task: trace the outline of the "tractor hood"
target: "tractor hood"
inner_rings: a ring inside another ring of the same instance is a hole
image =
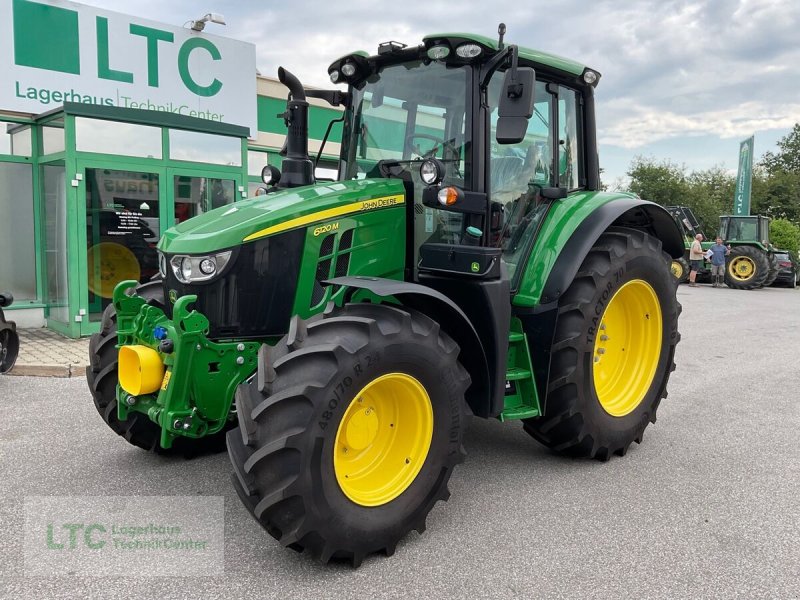
[[[327,220],[342,216],[403,203],[405,194],[402,182],[398,180],[375,179],[332,182],[284,190],[242,201],[216,209],[188,220],[166,231],[158,245],[160,251],[171,254],[204,254],[235,247],[247,242],[288,230],[305,227]]]

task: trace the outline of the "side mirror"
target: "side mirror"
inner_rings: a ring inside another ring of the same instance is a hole
[[[513,144],[521,142],[524,138],[527,131],[528,122],[533,113],[534,103],[535,72],[533,68],[528,67],[510,68],[506,72],[500,94],[496,132],[497,142],[501,144]]]

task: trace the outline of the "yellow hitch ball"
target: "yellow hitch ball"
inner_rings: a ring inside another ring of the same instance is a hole
[[[119,362],[118,373],[120,386],[128,393],[135,396],[153,393],[160,388],[164,376],[165,368],[158,352],[148,347],[141,345],[121,346],[119,353]]]

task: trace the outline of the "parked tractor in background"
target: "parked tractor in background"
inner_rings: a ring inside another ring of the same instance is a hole
[[[720,217],[718,235],[726,245],[731,247],[730,254],[726,257],[725,282],[729,288],[748,290],[769,286],[774,282],[780,269],[774,248],[769,241],[769,217],[755,216],[724,215]],[[681,284],[689,278],[689,250],[693,241],[698,233],[703,235],[702,247],[705,252],[715,243],[715,239],[706,239],[697,220],[689,207],[672,206],[666,207],[683,231],[685,250],[684,256],[673,260],[671,268],[673,274]],[[710,262],[704,260],[702,268],[698,272],[697,281],[701,282],[708,281],[710,274]]]
[[[194,453],[218,446],[226,436],[236,490],[248,511],[284,547],[357,565],[373,551],[390,555],[409,530],[422,532],[435,502],[449,499],[448,482],[455,467],[464,460],[463,433],[468,416],[521,421],[526,432],[557,453],[603,460],[626,453],[655,418],[674,364],[680,308],[668,264],[684,252],[680,231],[663,207],[625,194],[601,192],[595,130],[594,91],[601,75],[578,62],[504,43],[502,25],[499,40],[464,33],[429,35],[415,47],[388,41],[373,55],[354,51],[329,66],[331,81],[348,85],[347,91],[306,90],[290,72],[279,69],[279,80],[288,87],[286,154],[281,171],[267,166],[262,174],[269,193],[192,218],[165,232],[158,246],[162,280],[138,286],[136,281],[120,282],[91,345],[87,379],[100,415],[126,442],[160,453]],[[317,183],[307,149],[307,96],[345,107],[338,181]]]
[[[13,303],[13,297],[11,293],[0,293],[0,375],[9,372],[14,365],[18,355],[19,347],[19,338],[16,329],[16,324],[12,321],[6,321],[3,310],[2,309],[9,306]]]

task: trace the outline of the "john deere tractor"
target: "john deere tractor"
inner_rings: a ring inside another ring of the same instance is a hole
[[[719,237],[732,249],[726,258],[725,282],[729,288],[747,290],[770,286],[777,277],[780,268],[774,247],[769,243],[769,218],[764,216],[725,215],[720,217]],[[689,250],[697,234],[703,235],[704,240],[701,244],[704,251],[709,249],[714,241],[705,238],[698,221],[689,207],[681,206],[668,206],[667,209],[683,232],[685,250],[683,256],[673,259],[671,267],[673,275],[681,284],[689,278]],[[704,260],[697,277],[698,281],[708,281],[710,277],[710,263]]]
[[[532,437],[561,454],[605,460],[639,442],[665,394],[677,342],[679,306],[669,263],[684,252],[681,234],[667,210],[626,194],[600,192],[593,93],[600,73],[575,61],[503,43],[502,26],[499,40],[463,33],[429,35],[417,46],[383,43],[374,55],[354,51],[330,64],[329,76],[347,91],[305,90],[297,78],[281,67],[278,78],[290,91],[284,118],[289,129],[282,169],[265,168],[268,193],[195,217],[167,231],[159,243],[161,280],[139,286],[133,280],[118,283],[100,333],[92,338],[88,379],[98,411],[109,426],[133,445],[164,454],[194,454],[227,443],[236,490],[249,513],[282,545],[326,561],[333,559],[359,564],[370,552],[390,554],[410,530],[424,531],[429,510],[449,496],[448,480],[466,455],[462,444],[467,417],[519,421]],[[321,98],[345,111],[338,180],[317,182],[307,151],[307,98]]]

